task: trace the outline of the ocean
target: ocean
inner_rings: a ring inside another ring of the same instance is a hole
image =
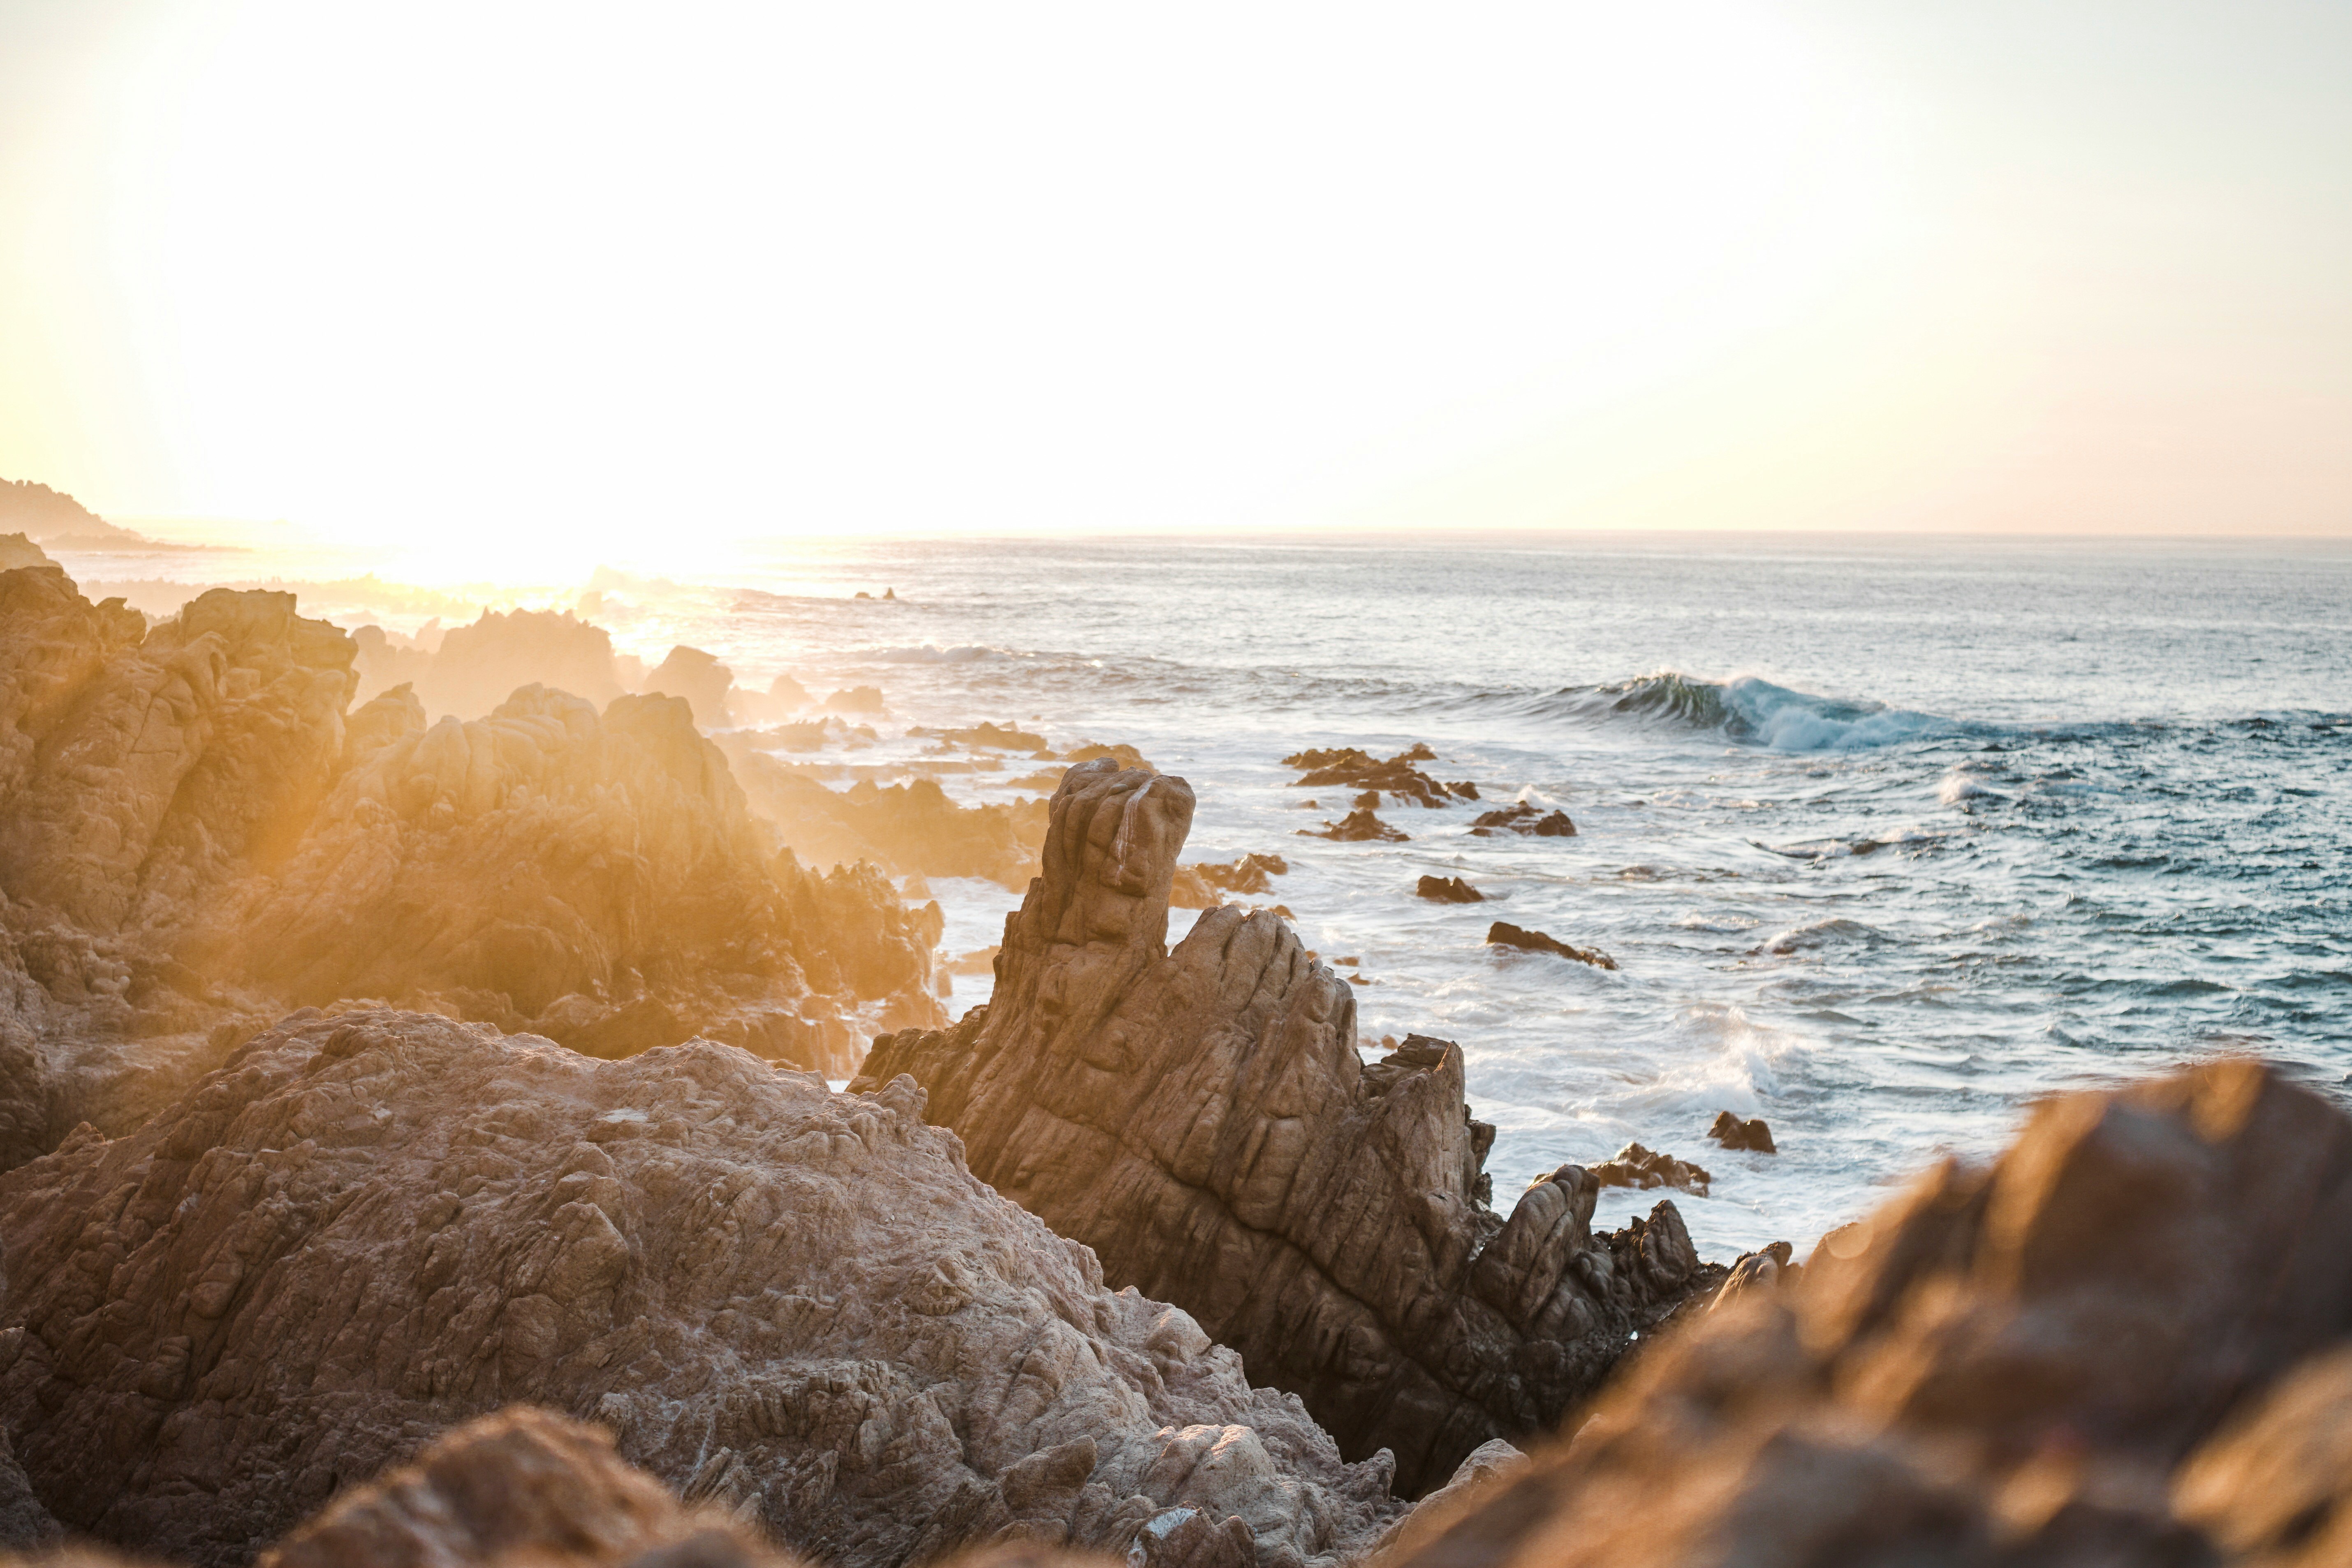
[[[1674,1195],[1704,1254],[1723,1258],[1780,1238],[1801,1252],[1934,1159],[1996,1151],[2036,1096],[2245,1052],[2341,1098],[2352,1085],[2352,543],[1673,536],[1489,542],[902,542],[771,546],[692,583],[601,573],[595,620],[650,666],[677,641],[715,652],[756,689],[787,670],[817,694],[866,683],[887,695],[876,741],[835,759],[887,769],[926,753],[908,727],[1013,722],[1054,742],[1124,742],[1192,784],[1200,801],[1187,860],[1275,852],[1291,866],[1269,893],[1326,961],[1353,957],[1362,1037],[1432,1034],[1461,1043],[1474,1111],[1500,1129],[1490,1163],[1497,1206],[1561,1162],[1597,1163],[1634,1141],[1707,1167],[1709,1196]],[[1343,844],[1298,833],[1346,814],[1349,792],[1297,788],[1286,753],[1351,744],[1384,756],[1422,742],[1433,775],[1476,782],[1480,803],[1381,809],[1406,842]],[[320,563],[243,556],[65,560],[77,577],[320,575]],[[989,946],[1017,897],[985,882],[935,879],[951,955]],[[1474,837],[1474,816],[1517,799],[1571,816],[1575,837]],[[1485,945],[1498,919],[1613,955],[1616,971]],[[1779,1153],[1725,1152],[1702,1136],[1719,1110],[1769,1121]],[[348,593],[308,601],[311,612],[413,628],[417,604],[381,611]],[[1035,766],[943,777],[960,799],[1003,799]],[[1466,878],[1489,902],[1440,906],[1413,896],[1422,874]],[[1598,1220],[1618,1224],[1663,1194],[1612,1190]],[[987,977],[956,977],[955,1009],[985,1000]]]

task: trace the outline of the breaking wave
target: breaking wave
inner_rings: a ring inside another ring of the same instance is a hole
[[[1848,701],[1790,689],[1750,676],[1717,683],[1670,671],[1617,683],[1564,689],[1538,702],[1538,710],[1555,716],[1591,720],[1635,718],[1719,731],[1734,741],[1774,750],[1797,752],[1864,749],[1929,737],[1974,731],[1986,727],[1868,701]]]

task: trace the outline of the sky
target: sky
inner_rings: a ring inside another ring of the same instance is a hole
[[[1252,530],[1849,529],[2040,532],[2352,535],[2352,5],[2022,0],[1385,5],[414,4],[365,9],[292,0],[0,0],[0,477],[51,482],[113,519],[285,520],[326,540],[404,540],[459,555],[814,534]]]

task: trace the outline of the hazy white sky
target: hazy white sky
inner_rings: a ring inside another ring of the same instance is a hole
[[[2352,5],[2032,0],[1375,5],[320,5],[311,0],[0,0],[0,476],[47,479],[113,516],[283,517],[346,539],[408,535],[461,552],[792,532],[1349,527],[1850,528],[2352,533]]]

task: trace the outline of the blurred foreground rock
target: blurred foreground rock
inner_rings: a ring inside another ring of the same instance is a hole
[[[0,1231],[9,1268],[0,1345],[0,1410],[37,1499],[69,1530],[139,1553],[204,1564],[243,1563],[347,1484],[407,1460],[447,1426],[520,1400],[595,1421],[614,1433],[619,1455],[697,1501],[827,1563],[898,1565],[993,1539],[1093,1547],[1173,1568],[1339,1563],[1399,1517],[1386,1461],[1349,1466],[1294,1398],[1246,1384],[1241,1364],[1181,1310],[1104,1284],[1093,1257],[971,1178],[953,1137],[925,1125],[911,1081],[861,1098],[706,1041],[609,1062],[428,1015],[382,1012],[289,1017],[135,1133],[109,1142],[89,1130],[0,1180]]]
[[[905,1031],[877,1039],[856,1084],[878,1089],[903,1072],[928,1089],[931,1120],[961,1134],[973,1172],[1100,1256],[1108,1279],[1186,1307],[1217,1342],[1240,1349],[1253,1377],[1297,1393],[1352,1456],[1390,1447],[1408,1491],[1437,1486],[1481,1443],[1545,1430],[1594,1387],[1632,1338],[1723,1277],[1697,1260],[1672,1203],[1613,1236],[1590,1232],[1597,1182],[1567,1165],[1522,1195],[1507,1220],[1486,1206],[1482,1166],[1494,1130],[1467,1117],[1459,1048],[1417,1037],[1371,1068],[1357,1058],[1353,994],[1274,913],[1209,909],[1171,954],[1165,946],[1170,891],[1194,805],[1184,781],[1100,762],[1072,768],[1054,797],[1043,875],[1006,927],[993,1001],[948,1031]]]
[[[1524,1476],[1397,1561],[1424,1568],[1691,1568],[1711,1564],[2193,1565],[2307,1568],[2352,1561],[2352,1119],[2254,1063],[2230,1061],[2116,1093],[2071,1095],[2042,1105],[2014,1145],[1990,1168],[1944,1163],[1873,1216],[1827,1237],[1794,1286],[1748,1290],[1649,1352],[1569,1444],[1539,1454]]]

